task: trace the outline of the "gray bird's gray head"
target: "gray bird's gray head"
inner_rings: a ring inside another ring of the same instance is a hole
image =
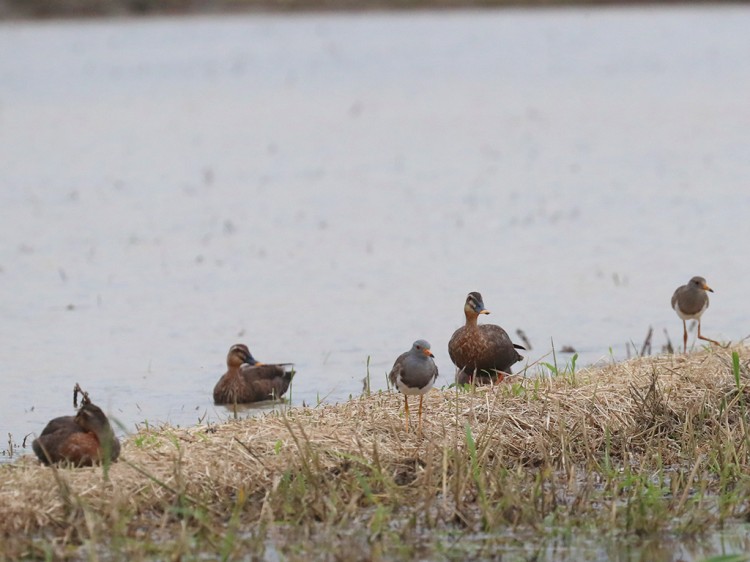
[[[698,276],[694,276],[688,283],[688,287],[700,289],[705,291],[714,292],[707,284],[705,278]]]
[[[435,357],[430,350],[431,348],[430,344],[425,340],[421,339],[414,342],[411,351],[413,353],[417,353],[422,354],[428,357]]]

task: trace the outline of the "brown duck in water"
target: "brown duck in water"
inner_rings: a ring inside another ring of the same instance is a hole
[[[227,371],[216,384],[213,391],[214,400],[216,404],[242,404],[280,398],[287,390],[294,374],[294,369],[287,369],[291,364],[265,364],[257,362],[244,344],[236,344],[231,347],[227,356]]]
[[[705,278],[698,276],[694,276],[688,283],[677,288],[674,293],[671,299],[671,305],[683,322],[683,327],[684,331],[683,338],[683,353],[685,353],[688,335],[687,333],[686,320],[693,319],[698,321],[698,331],[697,338],[720,346],[719,342],[705,337],[701,335],[701,317],[709,305],[709,300],[707,292],[714,292],[707,284]]]
[[[478,315],[490,313],[484,306],[481,294],[477,292],[471,292],[467,297],[464,308],[466,322],[464,326],[455,331],[449,342],[449,356],[457,368],[456,380],[458,384],[476,383],[485,384],[502,381],[504,374],[511,374],[511,366],[524,358],[515,349],[526,349],[512,342],[506,331],[499,326],[490,324],[477,325]]]
[[[83,398],[81,406],[75,416],[66,416],[55,418],[49,422],[39,437],[33,441],[32,448],[39,459],[45,464],[51,464],[67,462],[75,466],[89,466],[100,463],[105,459],[111,462],[117,461],[120,451],[120,444],[112,429],[107,417],[101,409],[89,401],[88,394],[81,391]],[[74,405],[76,402],[76,394],[81,388],[77,385],[74,394]]]

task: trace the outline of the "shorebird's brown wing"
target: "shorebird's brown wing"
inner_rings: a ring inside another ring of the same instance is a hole
[[[396,385],[396,382],[399,376],[403,377],[404,369],[403,365],[403,361],[407,353],[402,353],[396,360],[389,375],[389,380],[391,384],[395,389]]]
[[[676,306],[679,298],[680,293],[687,287],[685,285],[678,287],[673,294],[672,298],[671,299],[671,306],[674,310]]]

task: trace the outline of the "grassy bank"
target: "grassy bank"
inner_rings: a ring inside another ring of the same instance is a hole
[[[587,370],[549,369],[536,378],[515,378],[494,388],[433,390],[427,397],[422,436],[404,431],[402,396],[389,392],[356,398],[343,404],[294,409],[210,427],[145,429],[124,441],[121,461],[111,466],[76,470],[41,467],[31,458],[0,467],[0,528],[5,557],[106,559],[113,549],[133,559],[197,558],[201,552],[233,559],[241,553],[293,560],[430,557],[463,558],[497,553],[506,543],[592,532],[648,538],[698,536],[726,523],[747,519],[750,493],[750,437],[747,410],[750,405],[750,350],[741,348],[707,350],[692,355],[643,358]]]

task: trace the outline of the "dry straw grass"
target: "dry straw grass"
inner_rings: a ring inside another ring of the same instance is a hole
[[[308,556],[293,538],[334,534],[342,542],[342,529],[360,529],[351,540],[370,553],[395,556],[394,548],[417,548],[425,529],[493,532],[511,525],[538,531],[549,525],[605,525],[645,533],[678,527],[689,530],[746,514],[750,442],[746,426],[750,354],[745,346],[729,350],[716,348],[691,355],[642,358],[603,367],[513,379],[494,388],[434,390],[427,396],[422,436],[404,431],[402,396],[389,391],[350,400],[344,404],[294,409],[210,427],[145,429],[124,441],[121,461],[107,468],[72,469],[43,467],[30,458],[0,468],[0,525],[6,556],[77,557],[83,544],[89,555],[115,548],[135,558],[183,555],[202,550],[230,558],[249,549],[260,554],[272,544],[288,558]],[[381,542],[395,533],[402,542]]]

